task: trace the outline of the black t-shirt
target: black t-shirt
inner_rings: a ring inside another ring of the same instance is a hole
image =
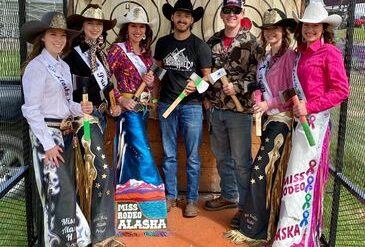
[[[154,58],[157,60],[162,61],[164,67],[167,71],[161,82],[160,96],[159,101],[166,103],[172,103],[184,89],[186,86],[186,81],[191,75],[194,72],[201,76],[201,69],[212,67],[212,62],[211,51],[208,45],[192,33],[187,39],[181,41],[174,38],[172,33],[161,38],[157,41]],[[202,97],[198,92],[194,92],[187,97],[181,102],[184,104],[193,104],[200,103]]]

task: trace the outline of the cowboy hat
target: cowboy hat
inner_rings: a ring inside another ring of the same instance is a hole
[[[68,17],[67,19],[67,23],[70,27],[74,29],[81,30],[84,21],[87,19],[97,20],[102,22],[103,24],[103,30],[106,31],[111,29],[115,26],[117,22],[116,19],[110,20],[104,18],[104,15],[100,6],[96,4],[88,4],[84,10],[79,14],[75,14]]]
[[[22,27],[21,28],[21,32],[23,36],[26,41],[33,44],[35,38],[44,32],[49,29],[59,29],[64,30],[68,34],[69,38],[73,38],[79,34],[80,32],[74,30],[68,29],[67,28],[66,20],[63,14],[58,12],[48,12],[40,19],[42,20],[35,20],[24,23]]]
[[[311,1],[305,10],[302,18],[300,19],[293,11],[293,16],[295,20],[295,21],[299,22],[310,23],[326,23],[334,27],[336,27],[340,25],[342,21],[342,17],[336,14],[333,14],[329,16],[327,10],[326,10],[322,1],[316,2],[318,1]]]
[[[136,23],[149,25],[152,29],[153,21],[149,22],[148,23],[147,17],[144,11],[141,7],[136,6],[136,7],[131,8],[129,12],[124,16],[122,18],[119,22],[118,20],[118,25],[122,25],[128,23]]]
[[[263,29],[267,27],[274,26],[279,26],[288,27],[289,30],[293,31],[297,25],[296,21],[292,18],[287,18],[286,15],[280,10],[275,8],[273,9],[268,9],[264,14],[262,24],[261,26],[257,24],[254,21],[253,24],[258,28]]]
[[[195,22],[199,21],[202,17],[204,13],[204,11],[203,7],[199,7],[194,10],[193,7],[192,2],[191,4],[190,0],[177,0],[173,8],[169,3],[165,3],[162,8],[162,11],[164,15],[167,19],[171,21],[171,16],[177,11],[183,11],[190,12]]]

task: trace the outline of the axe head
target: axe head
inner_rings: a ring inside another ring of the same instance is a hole
[[[156,65],[158,64],[153,63],[150,69],[150,71],[152,71],[155,76],[160,80],[162,80],[162,79],[164,76],[166,72],[166,70]]]
[[[218,80],[224,76],[228,75],[227,74],[224,68],[220,68],[222,69],[219,69],[212,73],[208,75],[208,78],[211,84],[213,84]]]
[[[195,73],[194,73],[188,78],[191,79],[193,82],[194,80],[195,85],[197,89],[197,90],[200,94],[204,92],[208,89],[209,85],[209,83],[208,83],[201,78],[200,76]]]
[[[290,88],[280,92],[279,95],[282,102],[283,103],[284,103],[288,101],[294,96],[296,95],[295,89],[294,88]]]

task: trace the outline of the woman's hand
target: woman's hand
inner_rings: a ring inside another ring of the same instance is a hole
[[[111,116],[116,117],[117,117],[121,114],[122,110],[121,112],[121,107],[120,105],[116,105],[116,106],[110,108],[110,112]]]
[[[143,75],[142,77],[142,81],[145,82],[148,87],[151,88],[154,86],[154,79],[155,79],[152,71],[149,71],[149,72]]]
[[[84,102],[82,101],[80,102],[81,106],[82,112],[86,114],[91,114],[93,110],[93,105],[91,101],[88,101]]]
[[[137,103],[133,99],[122,97],[121,96],[118,100],[119,103],[123,110],[124,109],[130,111],[134,110],[135,107]]]
[[[223,92],[227,95],[232,96],[236,94],[235,88],[234,87],[232,83],[230,82],[227,84],[223,85]]]
[[[253,109],[254,109],[254,113],[263,113],[267,111],[268,109],[268,105],[266,101],[262,101],[256,104],[254,104]]]
[[[50,149],[45,152],[44,163],[45,165],[49,165],[52,167],[57,166],[55,167],[60,167],[59,160],[63,163],[64,163],[64,160],[61,154],[63,151],[61,147],[57,145],[54,146],[54,147]]]
[[[189,79],[189,80],[186,81],[188,82],[185,88],[186,93],[189,94],[190,94],[196,91],[196,87],[194,81],[193,81]]]
[[[305,101],[301,100],[300,100],[298,104],[293,106],[293,111],[295,115],[295,116],[300,117],[300,116],[304,116],[308,115],[308,113],[306,107]]]

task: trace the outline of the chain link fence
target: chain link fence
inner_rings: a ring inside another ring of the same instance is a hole
[[[37,238],[41,233],[41,229],[37,229],[42,219],[42,215],[39,207],[40,203],[37,197],[33,184],[33,178],[31,170],[29,166],[31,162],[30,145],[28,134],[28,127],[21,113],[22,97],[22,91],[20,77],[20,63],[26,59],[26,48],[25,43],[20,40],[19,26],[26,21],[30,20],[39,19],[45,12],[54,10],[63,11],[63,1],[35,0],[20,1],[16,0],[0,0],[0,223],[0,247],[17,246],[21,247],[37,245]]]
[[[57,10],[61,12],[65,10],[64,0],[0,0],[0,223],[0,246],[38,246],[37,238],[41,233],[41,229],[36,229],[40,225],[42,213],[38,211],[40,203],[37,198],[32,181],[31,169],[27,169],[31,159],[27,125],[22,116],[20,108],[22,101],[20,77],[20,62],[26,58],[26,47],[19,37],[19,24],[29,20],[38,19],[47,11]],[[353,246],[360,247],[365,246],[365,156],[365,143],[363,139],[365,111],[365,1],[359,0],[343,1],[330,0],[325,2],[330,13],[340,14],[344,19],[344,23],[336,32],[336,39],[338,46],[343,52],[351,86],[351,95],[348,101],[332,111],[331,176],[326,191],[325,204],[325,229],[322,237],[324,246],[339,247]]]
[[[335,33],[337,45],[342,51],[344,55],[346,68],[348,72],[351,90],[350,96],[347,102],[343,103],[341,107],[335,109],[331,112],[332,124],[331,155],[330,159],[331,163],[331,176],[330,181],[327,187],[325,201],[325,230],[324,235],[327,246],[335,246],[344,247],[348,246],[365,247],[365,184],[364,180],[365,176],[365,146],[363,130],[365,115],[365,90],[365,1],[356,0],[350,1],[332,1],[327,2],[329,12],[340,14],[345,21]]]

